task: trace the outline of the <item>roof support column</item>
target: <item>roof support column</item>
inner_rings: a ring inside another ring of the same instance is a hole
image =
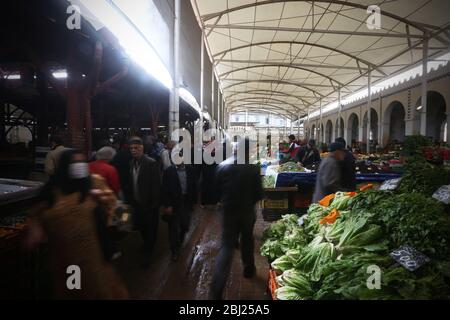
[[[368,94],[367,113],[368,121],[367,126],[367,130],[366,151],[368,155],[370,152],[370,143],[371,123],[371,102],[372,98],[371,83],[371,69],[369,66],[368,79]]]
[[[319,142],[322,143],[324,142],[324,136],[322,128],[323,113],[322,106],[322,99],[319,100],[320,106],[320,115],[319,134]]]
[[[425,136],[427,135],[427,94],[428,90],[427,85],[428,61],[428,49],[429,39],[427,34],[424,34],[423,52],[422,69],[422,73],[421,92],[422,96],[421,99],[421,103],[422,107],[420,111],[420,135]]]
[[[174,26],[173,37],[174,37],[173,41],[173,82],[171,96],[170,110],[169,114],[170,116],[169,127],[170,139],[174,140],[178,142],[179,138],[177,131],[180,127],[179,120],[180,116],[179,111],[179,88],[180,90],[179,81],[179,46],[180,36],[179,38],[180,30],[180,0],[175,0]]]
[[[338,105],[339,109],[338,113],[337,130],[337,134],[335,138],[341,137],[341,127],[342,109],[341,92],[341,87],[339,87],[338,90]]]
[[[300,111],[298,114],[297,129],[298,140],[299,138],[300,140],[300,121],[301,123],[300,118]]]
[[[307,113],[307,129],[305,131],[305,137],[308,141],[310,137],[310,109],[308,106]]]

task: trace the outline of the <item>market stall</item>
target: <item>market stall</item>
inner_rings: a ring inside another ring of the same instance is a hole
[[[311,205],[306,216],[300,218],[296,215],[288,214],[265,230],[261,253],[268,258],[272,268],[269,277],[269,287],[274,298],[282,300],[361,299],[450,299],[450,248],[449,244],[450,224],[449,208],[450,169],[443,166],[435,166],[420,158],[409,160],[403,178],[390,190],[376,190],[373,185],[368,185],[355,192],[340,192],[327,196],[318,203]]]

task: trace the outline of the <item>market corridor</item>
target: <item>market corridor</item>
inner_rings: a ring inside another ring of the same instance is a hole
[[[167,226],[164,222],[160,223],[158,238],[151,264],[149,268],[143,268],[139,251],[141,241],[138,233],[132,233],[120,242],[123,255],[116,263],[118,269],[123,277],[133,299],[203,300],[208,298],[208,291],[213,271],[215,258],[219,250],[221,233],[220,224],[220,216],[216,209],[202,209],[197,206],[193,215],[191,227],[183,246],[180,258],[177,262],[171,262],[167,234]],[[259,212],[255,227],[255,258],[257,274],[253,279],[245,279],[242,275],[242,266],[239,251],[236,250],[230,275],[224,295],[225,300],[254,300],[271,299],[267,291],[267,276],[269,266],[266,259],[259,254],[262,233],[269,223],[264,222]]]

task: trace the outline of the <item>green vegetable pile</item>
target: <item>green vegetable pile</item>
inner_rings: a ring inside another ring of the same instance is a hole
[[[450,213],[446,211],[445,206],[427,195],[413,191],[407,193],[387,191],[367,190],[352,197],[344,193],[337,193],[328,208],[315,203],[311,206],[306,217],[299,218],[295,215],[287,215],[281,220],[271,225],[264,234],[265,241],[261,249],[262,255],[268,257],[273,268],[279,272],[278,282],[281,286],[277,291],[277,299],[284,300],[324,299],[378,299],[382,300],[397,299],[450,299],[450,248],[449,244],[450,226]],[[413,272],[396,263],[388,254],[404,245],[410,246],[428,256],[432,260]],[[371,268],[378,268],[381,274],[379,287],[375,288],[368,285]],[[321,224],[334,208],[340,213],[333,224]]]
[[[278,171],[279,173],[286,172],[304,172],[305,170],[304,168],[298,165],[294,162],[287,162],[279,166]]]
[[[428,196],[430,196],[441,186],[450,184],[450,170],[444,166],[439,166],[431,164],[422,156],[416,156],[408,159],[407,163],[405,166],[405,173],[399,186],[399,191],[404,193],[413,192],[418,192]]]
[[[263,181],[263,187],[266,188],[274,188],[275,186],[275,177],[273,176],[264,176]]]

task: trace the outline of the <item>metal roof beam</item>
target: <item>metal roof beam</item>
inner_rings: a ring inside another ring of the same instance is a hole
[[[283,81],[287,82],[283,84],[299,85],[311,87],[330,88],[334,88],[332,85],[328,84],[317,84],[300,82],[296,82],[288,80],[283,80]],[[249,81],[246,79],[242,79],[233,78],[229,79],[222,79],[222,81],[235,81],[242,82]],[[263,83],[270,83],[277,80],[278,79],[272,79],[274,80],[269,79],[265,80],[267,79],[257,80],[256,79],[254,80]]]
[[[213,13],[201,16],[202,21],[205,22],[219,16],[230,13],[236,11],[259,6],[278,3],[297,2],[310,2],[310,0],[268,0],[264,1],[261,1],[235,7],[215,13]],[[399,16],[395,14],[389,12],[385,10],[381,10],[381,15],[394,19],[409,25],[423,32],[426,32],[426,28],[423,24],[411,21],[405,18]],[[340,0],[316,0],[315,2],[343,5],[344,6],[358,8],[367,12],[368,4],[363,4]]]
[[[297,115],[286,109],[279,106],[268,103],[246,103],[238,105],[227,107],[228,114],[237,108],[248,109],[254,109],[259,110],[262,112],[264,110],[275,110],[279,112],[280,110],[286,112],[284,113],[293,117],[297,117]]]
[[[280,63],[276,62],[277,67],[278,66],[285,67],[296,67],[315,68],[334,69],[347,70],[351,70],[358,71],[362,69],[363,70],[368,70],[368,68],[362,68],[347,66],[343,66],[326,64],[320,65],[322,64],[316,64],[294,63]],[[275,64],[273,63],[275,62],[268,60],[270,61],[248,60],[239,60],[223,59],[219,61],[225,63],[246,63],[244,64],[252,63],[256,65],[262,65],[262,66]],[[358,60],[355,62],[359,63]]]
[[[264,95],[276,96],[283,97],[294,98],[300,100],[303,104],[303,105],[307,106],[311,105],[310,103],[306,101],[301,97],[291,94],[280,91],[274,90],[259,89],[257,90],[250,90],[238,92],[236,92],[228,96],[225,96],[225,99],[229,99],[235,96],[242,94]]]
[[[293,85],[307,90],[312,92],[312,93],[321,97],[325,97],[324,95],[318,92],[317,91],[307,87],[302,84],[290,82],[289,81],[277,80],[246,80],[241,82],[240,82],[224,87],[223,90],[224,91],[238,85],[250,83],[274,83],[288,85]]]
[[[262,100],[270,101],[274,102],[279,103],[290,106],[296,110],[303,110],[296,105],[282,100],[270,97],[249,97],[247,98],[240,99],[228,100],[227,103],[228,105],[232,105],[233,103],[243,101],[247,101],[251,102],[252,101],[258,103]]]
[[[244,45],[228,49],[215,54],[213,56],[214,59],[221,56],[215,63],[216,64],[220,63],[223,59],[227,53],[237,50],[255,46],[271,45],[278,44],[288,44],[303,45],[320,48],[332,51],[349,57],[374,69],[376,69],[377,66],[366,60],[360,58],[354,55],[339,49],[333,48],[329,46],[312,43],[307,42],[293,41],[264,41],[266,42],[261,42],[249,44]]]
[[[242,68],[234,69],[228,72],[224,73],[219,76],[219,78],[229,76],[227,75],[231,74],[235,72],[253,69],[257,68],[274,67],[281,67],[295,69],[304,71],[316,74],[329,80],[332,82],[334,82],[340,86],[344,86],[344,84],[324,74],[304,67],[287,65],[272,64],[268,64],[266,65],[250,66]],[[226,80],[228,79],[224,79],[222,80]]]
[[[230,24],[226,24],[224,25],[205,25],[205,29],[209,29],[213,28],[218,29],[250,30],[268,31],[285,32],[293,32],[297,33],[302,32],[308,33],[325,34],[349,35],[354,36],[363,36],[365,37],[370,36],[388,38],[407,38],[422,39],[424,35],[410,35],[402,33],[391,33],[369,32],[364,32],[343,30],[323,29],[294,28],[281,27],[261,26],[253,26]]]

